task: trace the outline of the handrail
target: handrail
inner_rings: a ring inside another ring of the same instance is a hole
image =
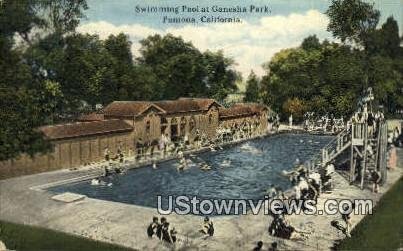
[[[345,150],[345,146],[350,144],[351,142],[351,138],[349,133],[348,132],[347,127],[337,134],[337,136],[328,143],[321,149],[321,153],[314,156],[312,158],[305,162],[308,167],[312,170],[317,168],[318,164],[322,166],[327,162],[333,159],[333,157],[338,155],[341,149]],[[345,138],[346,136],[350,138],[345,142]],[[330,156],[329,153],[333,153]]]

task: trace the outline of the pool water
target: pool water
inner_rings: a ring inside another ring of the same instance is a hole
[[[114,175],[110,179],[111,186],[103,185],[93,186],[89,180],[50,188],[49,190],[56,193],[71,192],[87,195],[88,197],[155,208],[157,207],[157,196],[162,195],[165,199],[170,195],[175,197],[181,195],[196,196],[200,199],[249,199],[253,200],[262,199],[265,193],[271,184],[286,189],[290,188],[290,184],[287,178],[281,175],[281,171],[292,167],[298,159],[303,162],[320,153],[320,149],[331,140],[332,136],[324,136],[301,134],[282,134],[253,140],[219,150],[215,152],[206,152],[186,157],[191,161],[188,169],[181,172],[177,172],[178,160],[168,161],[158,164],[158,169],[154,169],[150,166],[130,170],[122,175]],[[200,170],[199,165],[204,162],[208,163],[213,168],[208,171]],[[164,200],[163,205],[168,202]]]

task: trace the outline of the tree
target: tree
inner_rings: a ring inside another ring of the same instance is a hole
[[[335,38],[339,38],[343,42],[353,42],[366,48],[368,46],[367,41],[368,35],[373,31],[374,31],[379,21],[380,13],[379,11],[374,9],[373,4],[366,3],[360,0],[333,0],[329,8],[326,13],[330,18],[327,30],[331,32]]]
[[[371,82],[374,83],[373,88],[376,99],[376,103],[383,105],[386,109],[387,112],[393,113],[402,108],[403,106],[402,92],[403,88],[403,72],[400,72],[395,68],[394,61],[392,58],[380,56],[375,56],[371,58],[370,65],[370,70],[369,68]]]
[[[395,58],[399,53],[400,46],[399,29],[398,25],[396,21],[393,17],[389,17],[385,23],[383,24],[381,29],[382,37],[384,38],[384,42],[383,46],[387,56],[392,57],[390,58]]]
[[[234,62],[230,59],[224,57],[222,52],[208,52],[202,53],[189,42],[185,42],[181,37],[176,37],[170,34],[161,37],[160,35],[150,36],[140,42],[141,46],[140,50],[141,56],[137,59],[141,65],[144,65],[152,68],[158,78],[163,84],[162,92],[164,98],[173,99],[183,96],[204,97],[208,96],[221,100],[230,92],[236,89],[235,81],[237,76],[236,72],[230,68]]]
[[[46,31],[46,33],[67,34],[74,32],[79,23],[81,19],[85,17],[83,11],[88,9],[87,5],[86,0],[43,0],[39,1],[29,1],[34,4],[36,8],[35,15],[42,20],[45,25],[43,27]]]
[[[244,101],[247,102],[257,102],[259,99],[259,90],[260,92],[259,84],[259,80],[255,73],[252,70],[251,72],[246,83],[246,87]]]
[[[373,87],[376,105],[384,105],[386,113],[394,113],[403,108],[403,100],[402,96],[403,84],[402,78],[403,72],[403,51],[400,47],[399,32],[396,21],[390,16],[380,29],[376,29],[379,17],[379,11],[374,9],[373,5],[357,0],[333,0],[327,12],[330,19],[328,30],[332,32],[333,36],[342,40],[343,44],[331,43],[325,40],[321,45],[315,36],[310,36],[304,39],[299,48],[285,49],[274,55],[270,62],[263,64],[267,74],[261,78],[263,101],[284,117],[289,114],[293,107],[304,107],[298,110],[314,111],[317,115],[331,114],[347,117],[356,109],[357,101],[366,87]]]
[[[43,51],[49,48],[45,46],[55,45],[59,49],[63,40],[63,33],[73,31],[80,16],[81,8],[85,6],[85,1],[75,0],[42,1],[20,0],[18,1],[3,1],[0,5],[0,71],[1,75],[0,82],[0,107],[2,107],[0,114],[0,160],[4,160],[17,157],[20,153],[27,153],[33,155],[38,152],[44,152],[50,150],[50,144],[44,140],[37,127],[45,124],[54,122],[54,116],[63,102],[62,86],[57,82],[55,74],[60,54],[58,50],[52,50],[47,53],[37,53],[36,49],[31,50],[31,46],[40,44],[45,47]],[[48,29],[51,25],[50,20],[46,14],[48,4],[52,6],[52,14],[58,12],[61,23],[66,28],[58,29],[57,36]],[[40,38],[33,40],[35,31],[47,29],[45,42]],[[22,46],[16,46],[15,39],[17,34],[27,43]]]
[[[238,78],[239,80],[239,74],[231,68],[235,63],[233,59],[225,57],[222,51],[215,52],[207,51],[203,53],[203,58],[204,60],[203,64],[206,70],[206,76],[204,80],[206,87],[206,93],[208,97],[211,97],[220,101],[224,100],[227,95],[236,91],[237,87],[235,83]]]
[[[128,95],[130,100],[159,100],[164,99],[163,87],[164,83],[156,75],[151,67],[144,65],[134,65],[131,71],[131,76],[132,84],[127,87]]]
[[[205,75],[205,70],[202,65],[202,54],[190,43],[185,41],[179,37],[175,37],[170,34],[163,37],[159,35],[150,36],[140,42],[141,46],[140,51],[141,55],[138,59],[140,63],[153,68],[156,74],[164,83],[164,96],[168,99],[174,99],[182,96],[186,96],[192,93],[198,95],[197,90],[203,90],[204,86],[203,79]]]
[[[116,61],[113,57],[104,47],[102,42],[97,35],[88,35],[76,34],[68,37],[66,42],[67,46],[64,53],[64,66],[59,75],[59,81],[63,81],[63,92],[68,95],[71,102],[84,101],[93,106],[98,103],[105,104],[115,100],[117,93],[118,80],[117,75],[114,70],[117,69]]]
[[[123,34],[125,33],[121,33],[116,36],[114,35],[110,35],[104,42],[105,49],[119,62],[121,66],[127,65],[131,65],[133,63],[131,50],[131,46],[132,44],[129,39],[128,35]]]
[[[29,35],[33,28],[43,28],[46,24],[42,18],[37,15],[38,13],[36,9],[38,4],[37,2],[29,0],[20,0],[18,1],[2,1],[0,7],[0,33],[3,38],[7,37],[9,39],[13,40],[13,36],[16,34],[20,35],[20,37],[27,41],[29,40]]]
[[[116,78],[116,89],[117,87],[115,98],[119,100],[125,100],[140,96],[130,92],[131,86],[136,84],[133,80],[131,72],[133,69],[133,60],[131,50],[131,46],[132,44],[129,39],[129,36],[122,33],[115,35],[110,35],[104,42],[104,46],[106,50],[113,58],[115,62],[113,72]]]
[[[289,116],[290,115],[292,115],[294,120],[294,121],[299,122],[302,120],[304,115],[306,111],[305,103],[301,100],[298,98],[289,98],[283,105],[283,112]]]
[[[400,54],[400,45],[399,30],[397,22],[395,21],[393,17],[389,17],[386,22],[382,25],[381,29],[374,30],[373,32],[369,34],[368,40],[367,45],[368,43],[367,50],[369,56],[373,56],[380,55],[389,57],[393,58],[397,58]]]
[[[321,48],[321,45],[318,38],[317,39],[316,35],[311,35],[304,39],[301,45],[301,48],[305,50],[316,50]]]
[[[23,88],[18,89],[10,88],[0,88],[0,107],[6,108],[6,111],[0,112],[0,119],[2,122],[0,128],[0,161],[14,158],[22,153],[26,153],[32,156],[38,152],[48,152],[51,148],[50,143],[45,141],[42,134],[36,128],[47,121],[55,108],[61,99],[61,92],[56,83],[47,82],[42,90],[40,91]]]
[[[359,95],[362,89],[364,71],[363,69],[362,58],[359,51],[352,50],[349,46],[346,46],[324,42],[319,49],[311,50],[305,50],[301,48],[286,49],[280,52],[273,57],[270,63],[264,64],[268,72],[262,79],[262,87],[264,95],[263,100],[284,117],[286,114],[283,104],[296,97],[304,103],[304,108],[308,111],[312,111],[319,115],[323,115],[327,113],[331,113],[345,116],[353,111],[355,107],[356,99]],[[351,102],[347,106],[347,100]]]

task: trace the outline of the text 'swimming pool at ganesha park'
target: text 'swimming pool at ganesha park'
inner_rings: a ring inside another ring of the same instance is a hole
[[[194,215],[209,215],[213,214],[220,215],[245,215],[249,211],[255,215],[259,214],[262,209],[265,215],[280,214],[284,213],[289,214],[324,215],[322,214],[333,215],[340,213],[343,214],[368,215],[372,215],[373,201],[369,199],[357,199],[353,200],[345,199],[340,200],[330,199],[324,201],[322,209],[320,209],[314,200],[299,200],[293,199],[285,200],[275,199],[269,200],[268,196],[265,196],[264,199],[257,200],[243,199],[225,199],[221,200],[215,199],[198,199],[197,196],[167,196],[168,204],[164,209],[162,205],[163,197],[157,196],[158,203],[157,210],[160,215],[167,215],[174,213],[181,215],[193,214]]]

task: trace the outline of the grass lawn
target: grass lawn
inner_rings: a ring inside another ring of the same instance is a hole
[[[3,241],[8,249],[22,251],[92,251],[96,250],[107,251],[128,251],[133,249],[125,248],[118,246],[92,240],[60,232],[42,228],[23,225],[0,221],[0,240]]]
[[[337,250],[386,250],[399,250],[399,248],[403,248],[403,178],[401,178],[383,197],[379,203],[374,209],[372,216],[366,217],[357,225],[351,233],[352,237],[344,239],[344,240],[334,248]]]

